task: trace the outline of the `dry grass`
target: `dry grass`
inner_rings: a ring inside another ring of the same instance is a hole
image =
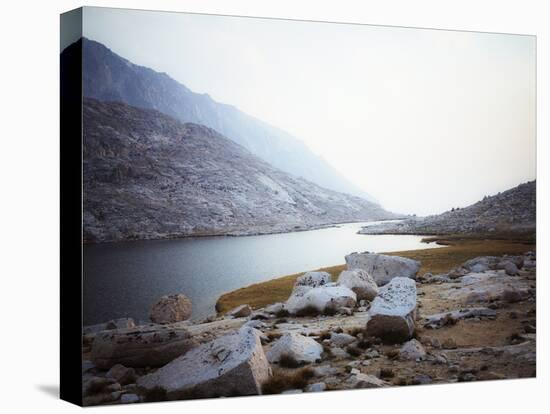
[[[512,254],[520,254],[535,248],[534,244],[530,242],[528,237],[511,237],[507,240],[478,239],[478,237],[469,237],[463,236],[443,236],[431,240],[438,240],[446,244],[446,247],[420,250],[393,252],[387,254],[408,257],[422,262],[422,266],[419,272],[420,275],[429,272],[434,274],[443,273],[459,265],[465,261],[478,256]],[[222,313],[246,303],[255,309],[274,303],[286,301],[292,290],[297,277],[303,274],[302,272],[245,287],[225,294],[220,297],[216,305],[217,312]],[[339,265],[318,269],[320,271],[325,271],[331,274],[333,280],[336,280],[341,271],[345,270],[345,265]]]
[[[287,368],[297,368],[304,364],[300,363],[302,362],[297,361],[293,355],[286,353],[284,353],[280,355],[279,364],[279,366]]]
[[[346,347],[346,352],[353,357],[358,357],[362,354],[363,350],[360,347],[352,345],[350,345]]]
[[[319,338],[321,341],[326,339],[330,339],[331,337],[331,332],[327,331],[329,330],[325,330],[321,332]]]
[[[355,328],[348,329],[347,333],[352,336],[357,337],[364,332],[364,328],[355,327]]]
[[[303,389],[307,386],[310,379],[314,377],[314,371],[310,368],[306,367],[289,373],[281,370],[276,370],[267,382],[262,385],[262,394],[279,394],[288,389]]]
[[[455,240],[448,240],[449,245],[436,249],[428,249],[412,251],[393,252],[387,254],[407,257],[421,261],[422,265],[418,273],[421,275],[427,272],[435,274],[444,273],[468,260],[478,256],[490,256],[488,255],[500,256],[506,254],[521,254],[534,249],[535,245],[531,243],[505,240],[486,240],[464,239],[457,239]]]

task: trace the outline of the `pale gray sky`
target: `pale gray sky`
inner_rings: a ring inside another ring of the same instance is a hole
[[[376,198],[389,210],[422,215],[442,212],[452,207],[468,205],[483,197],[536,178],[535,139],[535,37],[526,36],[259,19],[95,8],[86,8],[84,12],[84,36],[102,43],[130,61],[168,74],[196,92],[209,94],[218,101],[234,105],[244,111],[291,133],[328,161],[345,176]]]

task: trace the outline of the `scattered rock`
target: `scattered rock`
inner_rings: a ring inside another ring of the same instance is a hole
[[[477,380],[477,378],[473,373],[469,372],[461,372],[460,374],[459,372],[458,381],[461,382],[468,382]]]
[[[104,331],[97,334],[93,342],[91,353],[91,360],[99,369],[109,369],[118,363],[128,367],[134,367],[161,366],[178,357],[194,347],[196,343],[186,328],[172,328],[161,325],[148,325],[133,328],[121,329],[114,331]]]
[[[278,313],[283,311],[284,309],[284,304],[279,302],[279,303],[272,304],[265,307],[264,310],[266,313],[273,314],[278,314]]]
[[[250,320],[246,322],[243,326],[247,326],[256,329],[262,329],[266,328],[267,325],[263,322],[259,320]]]
[[[287,389],[289,390],[282,391],[281,394],[299,394],[303,393],[303,390],[301,389]]]
[[[398,277],[393,279],[380,290],[378,295],[374,300],[369,311],[369,319],[366,325],[366,329],[367,335],[381,338],[385,342],[390,343],[403,342],[409,340],[412,336],[414,332],[416,315],[416,285],[413,279],[402,277]]]
[[[300,363],[309,363],[317,361],[321,359],[321,354],[323,351],[323,347],[318,342],[311,338],[297,333],[290,332],[284,335],[275,342],[267,353],[268,362],[274,363],[279,362],[283,355],[289,356]]]
[[[399,277],[415,279],[417,273],[420,268],[420,262],[407,258],[396,256],[391,256],[366,252],[364,253],[353,253],[345,257],[348,270],[357,269],[365,270],[374,280],[379,287],[388,283],[395,277]]]
[[[182,294],[176,294],[172,295],[167,295],[160,298],[152,307],[150,313],[150,318],[152,322],[160,324],[165,324],[178,322],[186,320],[191,316],[192,310],[192,305],[191,300]]]
[[[87,360],[83,360],[82,363],[82,372],[83,374],[96,368],[94,364],[91,361]]]
[[[404,360],[415,360],[422,359],[426,356],[426,352],[424,348],[420,342],[415,339],[410,340],[404,343],[399,352],[399,359]]]
[[[314,375],[318,377],[324,377],[337,374],[338,373],[338,369],[333,367],[329,365],[321,365],[313,368],[314,372]]]
[[[134,320],[131,318],[122,318],[118,319],[115,319],[108,322],[94,325],[87,326],[83,327],[83,334],[86,335],[93,334],[97,333],[101,331],[128,328],[132,328],[136,326]]]
[[[426,328],[437,329],[447,325],[455,324],[458,320],[476,317],[483,317],[492,318],[496,317],[496,310],[480,307],[478,308],[467,308],[426,316],[424,325]]]
[[[119,391],[122,387],[115,380],[111,378],[107,378],[103,377],[93,376],[83,382],[83,395],[86,396],[108,393]]]
[[[342,315],[348,316],[352,316],[353,314],[353,309],[348,307],[341,307],[338,309],[338,313]]]
[[[419,374],[414,377],[413,382],[414,384],[418,384],[422,385],[429,384],[432,382],[432,378],[428,375],[424,374]]]
[[[240,395],[261,394],[261,386],[271,375],[271,369],[264,353],[256,330],[248,327],[242,327],[238,332],[224,336],[195,348],[153,373],[140,378],[137,383],[139,387],[147,392],[156,391],[162,392],[167,399],[200,398]]]
[[[509,262],[505,264],[504,269],[507,275],[514,276],[518,275],[519,273],[518,267],[517,267],[515,263],[511,262]]]
[[[388,383],[380,379],[373,375],[364,374],[360,373],[358,374],[350,376],[347,381],[353,388],[380,388],[389,385]]]
[[[319,383],[314,383],[307,386],[306,391],[307,392],[321,392],[326,390],[328,388],[327,387],[326,383],[322,382],[317,382]]]
[[[126,367],[120,364],[116,364],[107,372],[106,377],[111,378],[115,380],[122,385],[125,385],[136,382],[136,374],[134,369]]]
[[[374,280],[367,271],[360,269],[353,269],[351,270],[346,270],[340,273],[338,280],[339,285],[347,287],[356,293],[358,300],[363,300],[372,301],[378,293],[378,286]]]
[[[252,312],[252,310],[249,305],[245,304],[237,307],[233,309],[226,313],[226,315],[237,318],[250,316]]]
[[[491,371],[490,371],[485,374],[484,375],[484,379],[489,380],[496,380],[507,379],[506,375],[504,375],[504,374]]]
[[[346,351],[339,347],[332,347],[331,349],[330,347],[330,352],[333,357],[339,359],[346,359],[350,357],[350,355]]]
[[[355,337],[351,335],[343,333],[332,333],[330,339],[331,344],[338,347],[344,347],[356,341]]]
[[[457,345],[454,339],[450,338],[447,338],[444,342],[443,340],[442,347],[445,349],[456,349],[457,347]]]
[[[253,320],[267,320],[271,318],[272,316],[273,315],[265,312],[258,311],[254,311],[250,316],[250,319]]]
[[[528,298],[528,291],[524,290],[509,288],[504,290],[501,297],[504,302],[509,303],[514,303],[522,301]]]
[[[140,402],[140,399],[138,395],[134,394],[123,394],[120,399],[120,402],[124,404],[136,403]]]
[[[486,272],[484,271],[495,269],[497,265],[501,259],[500,257],[492,256],[483,256],[481,257],[477,257],[469,260],[463,263],[461,267],[466,269],[470,272],[477,273]]]

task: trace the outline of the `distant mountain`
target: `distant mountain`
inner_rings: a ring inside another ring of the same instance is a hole
[[[269,233],[312,228],[334,223],[396,218],[376,204],[358,197],[326,189],[277,169],[212,129],[198,124],[182,123],[157,111],[136,108],[125,104],[84,99],[83,108],[83,149],[84,239],[91,242],[177,237],[194,235],[243,234]]]
[[[375,201],[373,198],[343,177],[325,160],[311,152],[306,145],[286,132],[242,112],[233,106],[216,102],[208,94],[196,94],[164,73],[160,73],[145,67],[136,65],[116,54],[100,43],[83,38],[83,86],[84,96],[103,101],[120,101],[136,107],[158,110],[183,122],[191,122],[207,126],[246,148],[254,154],[278,168],[296,176],[304,178],[326,188],[356,195]]]
[[[413,218],[396,223],[388,223],[377,226],[364,227],[359,233],[366,234],[429,234],[478,233],[505,232],[518,232],[523,233],[536,231],[536,181],[531,181],[492,196],[486,196],[480,201],[467,207],[454,209],[438,215],[434,215],[421,218]]]

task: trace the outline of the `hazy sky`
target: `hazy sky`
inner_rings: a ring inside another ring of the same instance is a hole
[[[130,61],[168,74],[196,92],[210,94],[215,100],[234,105],[246,112],[291,133],[328,161],[346,177],[371,194],[387,209],[405,213],[430,214],[473,203],[487,194],[493,194],[535,178],[535,37],[524,36],[322,23],[86,8],[84,12],[84,36],[102,43]]]

